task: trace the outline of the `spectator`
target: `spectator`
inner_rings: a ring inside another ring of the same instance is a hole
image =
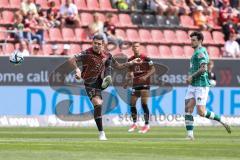
[[[72,4],[72,0],[65,0],[65,4],[61,6],[60,11],[61,20],[61,24],[62,26],[64,25],[68,25],[77,27],[79,26],[79,22],[78,11],[77,7],[73,2]]]
[[[211,1],[207,1],[208,9],[207,7],[206,13],[208,21],[208,25],[209,24],[214,27],[214,26],[218,26],[219,22],[218,24],[219,13],[219,9],[215,7],[213,1],[209,0]]]
[[[224,51],[223,57],[230,57],[234,58],[236,57],[240,57],[240,49],[239,44],[235,41],[236,37],[236,34],[234,30],[231,30],[230,33],[230,38],[229,40],[225,42]]]
[[[63,48],[63,52],[59,54],[62,55],[69,55],[71,53],[69,53],[71,46],[68,44],[64,44]]]
[[[23,16],[19,13],[21,12],[19,12],[15,14],[15,19],[14,17],[15,22],[13,26],[15,32],[14,35],[15,38],[20,41],[26,39],[27,39],[29,43],[31,40],[31,32],[30,34],[29,30],[25,29],[24,27],[23,20]]]
[[[59,45],[55,44],[53,46],[52,44],[51,50],[52,48],[52,53],[49,55],[58,55],[57,50],[58,52],[58,46]]]
[[[55,1],[51,0],[49,3],[49,8],[47,10],[47,18],[52,28],[53,27],[59,27],[61,24],[60,19],[60,15],[58,9],[57,10]]]
[[[171,0],[171,2],[176,8],[178,15],[189,15],[191,11],[190,10],[190,9],[185,2],[185,0]]]
[[[29,56],[30,54],[28,48],[27,50],[27,45],[25,40],[21,40],[17,49],[15,50],[17,50],[24,56]]]
[[[115,44],[116,45],[120,48],[122,47],[120,46],[124,43],[123,42],[120,38],[116,37],[115,30],[116,30],[116,26],[115,26],[113,22],[112,24],[112,14],[107,14],[106,17],[106,21],[104,23],[104,33],[106,34],[108,42],[111,43]]]
[[[144,3],[144,10],[148,10],[152,11],[157,12],[157,5],[155,1],[156,0],[145,0]]]
[[[195,25],[199,26],[201,29],[206,30],[211,30],[212,28],[213,27],[209,25],[208,22],[208,18],[205,14],[204,16],[203,10],[204,10],[202,6],[198,6],[196,10],[193,15],[193,20],[194,18]]]
[[[26,20],[25,18],[25,23],[24,23],[26,28],[28,28],[31,32],[31,41],[33,40],[36,40],[41,46],[41,48],[44,42],[43,40],[44,32],[44,28],[45,30],[44,26],[39,25],[35,18],[33,17],[34,13],[30,11],[29,11]],[[29,42],[31,43],[33,42],[31,42]]]
[[[99,18],[99,16],[96,12],[93,16],[93,23],[89,25],[89,38],[92,39],[94,35],[98,35],[97,34],[102,36],[104,37],[104,41],[106,45],[107,43],[107,38],[105,33],[104,32],[104,24]]]
[[[189,0],[190,4],[190,5],[193,9],[197,9],[198,6],[203,6],[201,7],[207,8],[208,6],[205,0]]]
[[[41,54],[40,51],[40,47],[37,45],[33,47],[33,49],[32,54],[35,55],[40,55]]]
[[[33,12],[34,16],[35,15],[39,14],[37,13],[37,9],[36,5],[33,0],[26,0],[22,2],[21,5],[21,10],[24,16],[27,16],[27,14],[29,11]]]
[[[176,8],[172,3],[171,1],[167,0],[155,0],[156,6],[157,4],[158,11],[160,15],[166,14],[167,15],[175,15],[177,12]]]
[[[116,3],[116,7],[121,10],[128,10],[129,8],[129,7],[125,0],[118,0]]]

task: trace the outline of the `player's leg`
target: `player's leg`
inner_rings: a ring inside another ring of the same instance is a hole
[[[98,85],[101,84],[100,81],[96,81],[96,82],[89,84],[85,84],[85,89],[89,98],[90,98],[92,105],[93,103],[94,109],[94,117],[99,133],[99,139],[102,140],[107,140],[107,139],[103,130],[102,117],[102,103],[103,103],[101,95],[101,89],[98,89]]]
[[[144,89],[142,90],[141,91],[141,102],[144,113],[144,116],[145,124],[141,129],[139,132],[140,133],[145,133],[149,131],[150,130],[149,119],[149,109],[147,104],[148,102],[149,95],[149,91],[148,89]]]
[[[187,132],[187,139],[193,140],[194,138],[193,130],[194,128],[194,119],[192,114],[194,109],[195,103],[194,94],[194,90],[192,86],[189,86],[187,90],[187,92],[185,98],[185,124]]]
[[[99,140],[107,140],[106,135],[105,137],[105,132],[103,131],[102,116],[102,104],[103,102],[101,97],[99,96],[94,96],[91,100],[92,103],[94,107],[94,117],[99,133]]]
[[[211,111],[207,110],[206,107],[207,98],[208,98],[209,87],[200,87],[202,88],[198,88],[196,94],[196,99],[197,111],[200,116],[213,120],[217,121],[223,125],[229,134],[230,132],[231,134],[231,130],[229,126],[224,122],[223,121],[220,116]]]
[[[136,91],[134,90],[133,89],[130,101],[130,105],[131,109],[130,107],[131,114],[132,120],[133,118],[133,123],[130,127],[128,131],[129,132],[133,132],[137,127],[137,123],[136,125],[137,119],[137,115],[136,102],[138,98],[137,94],[136,96]]]

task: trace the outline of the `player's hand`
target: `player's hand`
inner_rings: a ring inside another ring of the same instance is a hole
[[[140,58],[135,58],[135,59],[131,61],[131,62],[135,64],[139,64],[143,62],[142,61]]]
[[[76,69],[75,78],[78,80],[82,79],[81,78],[81,72],[79,68]]]
[[[141,81],[146,81],[148,77],[144,76],[143,76],[139,78]]]
[[[190,84],[191,84],[192,80],[192,76],[189,76],[187,79],[187,83]]]

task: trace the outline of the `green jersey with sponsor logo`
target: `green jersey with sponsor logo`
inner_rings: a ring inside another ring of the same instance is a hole
[[[206,48],[202,47],[198,47],[200,48],[196,48],[194,52],[192,58],[191,56],[190,65],[189,74],[191,75],[196,72],[197,72],[200,67],[202,63],[204,63],[208,64],[209,62],[209,57]],[[210,86],[208,75],[207,71],[198,76],[193,78],[192,81],[191,85],[193,86],[200,87],[206,87]]]

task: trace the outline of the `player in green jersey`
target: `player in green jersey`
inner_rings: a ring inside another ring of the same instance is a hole
[[[209,62],[209,57],[206,48],[202,46],[202,43],[204,38],[202,33],[197,31],[192,33],[191,32],[190,38],[191,36],[191,44],[194,49],[194,52],[191,58],[190,63],[189,75],[187,79],[187,83],[189,84],[185,98],[185,121],[187,132],[187,139],[193,140],[194,139],[193,130],[193,124],[194,120],[192,115],[195,105],[197,106],[197,112],[200,116],[205,117],[209,119],[215,120],[221,123],[226,129],[228,133],[231,133],[230,127],[220,118],[220,116],[206,109],[206,104],[208,96],[209,88],[210,85],[207,70],[207,65]]]

